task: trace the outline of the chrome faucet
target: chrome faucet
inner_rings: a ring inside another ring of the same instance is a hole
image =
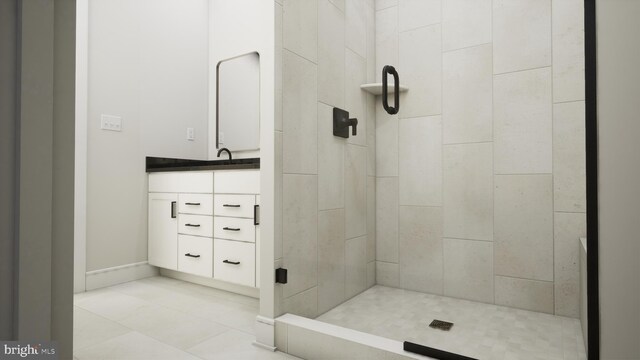
[[[225,148],[222,148],[218,150],[217,157],[220,157],[222,152],[227,152],[229,156],[229,160],[232,160],[232,155],[229,149]]]

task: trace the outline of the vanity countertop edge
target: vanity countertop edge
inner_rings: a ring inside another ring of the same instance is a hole
[[[158,172],[187,171],[225,170],[260,169],[260,158],[247,158],[227,160],[199,160],[172,158],[155,157],[146,156],[145,169],[147,173]]]

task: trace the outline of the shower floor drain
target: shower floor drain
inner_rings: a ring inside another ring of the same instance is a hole
[[[452,327],[454,325],[453,323],[439,320],[433,320],[429,325],[429,327],[446,331],[449,331]]]

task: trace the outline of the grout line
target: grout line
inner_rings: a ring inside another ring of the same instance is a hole
[[[499,277],[508,278],[512,279],[529,281],[543,283],[554,284],[554,281],[546,280],[542,280],[527,278],[514,276],[497,274],[494,276]]]
[[[524,72],[537,70],[544,69],[552,69],[552,65],[544,65],[546,66],[541,66],[530,68],[515,70],[498,73],[493,73],[493,77],[498,76],[511,74]]]
[[[451,53],[453,52],[465,50],[470,49],[475,47],[479,47],[493,44],[493,40],[489,42],[482,43],[471,45],[466,46],[459,48],[455,48],[446,50],[445,51],[443,46],[443,54]],[[493,50],[492,53],[493,55]]]

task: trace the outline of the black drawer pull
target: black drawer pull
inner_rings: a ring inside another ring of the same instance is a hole
[[[200,203],[196,203],[189,202],[185,203],[185,205],[194,206],[198,206],[202,204]]]
[[[185,226],[190,227],[199,227],[202,225],[198,224],[191,224],[187,223],[189,224],[185,224]]]
[[[223,230],[232,231],[239,231],[242,229],[238,228],[234,228],[224,227]]]
[[[223,207],[229,207],[238,208],[241,206],[237,204],[223,204]]]
[[[239,265],[240,263],[239,261],[237,262],[226,260],[224,260],[223,263],[235,265]]]
[[[198,258],[201,256],[199,255],[195,255],[188,253],[186,254],[185,255],[185,256],[194,258]]]
[[[176,201],[172,201],[171,204],[171,218],[177,218],[176,211],[176,206],[177,202]]]

